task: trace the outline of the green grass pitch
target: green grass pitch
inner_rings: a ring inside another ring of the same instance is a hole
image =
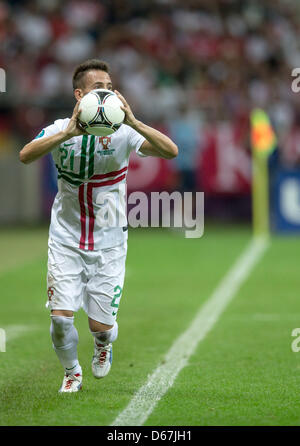
[[[147,380],[148,375],[162,362],[167,351],[178,336],[187,329],[197,311],[214,290],[246,246],[251,236],[249,228],[233,227],[224,228],[208,227],[201,239],[185,239],[182,234],[158,229],[130,231],[125,285],[118,315],[119,337],[114,344],[114,359],[110,374],[104,380],[95,380],[90,370],[93,345],[85,313],[81,310],[74,318],[79,334],[79,359],[83,368],[83,389],[79,394],[59,395],[58,390],[62,381],[63,371],[52,349],[49,331],[49,311],[45,308],[46,296],[47,229],[3,229],[0,233],[1,258],[0,263],[0,327],[4,328],[14,325],[26,326],[31,329],[8,341],[5,352],[0,352],[0,425],[109,425],[126,406],[134,394]],[[300,237],[273,237],[270,247],[212,329],[199,345],[168,391],[159,402],[145,424],[154,426],[275,425],[300,425],[300,353],[294,353],[291,348],[293,328],[300,327],[300,284],[299,265]]]

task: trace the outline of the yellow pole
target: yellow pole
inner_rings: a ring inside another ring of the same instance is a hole
[[[270,233],[269,216],[269,190],[268,157],[262,156],[255,150],[253,150],[252,155],[252,201],[253,223],[253,229],[254,237],[269,237]]]
[[[254,237],[263,237],[265,238],[270,236],[269,211],[269,179],[268,160],[271,153],[275,150],[277,142],[276,136],[273,130],[268,115],[261,109],[257,108],[252,110],[250,115],[251,131],[252,159],[252,207],[253,233]]]

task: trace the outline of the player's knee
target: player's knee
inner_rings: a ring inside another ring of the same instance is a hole
[[[102,344],[108,344],[113,342],[117,339],[118,333],[118,325],[116,321],[115,320],[114,326],[110,329],[105,331],[99,332],[92,332],[93,336],[94,335],[98,342],[99,342]]]
[[[73,326],[74,317],[70,317],[51,315],[51,325],[50,330],[53,342],[56,345],[60,344],[58,343],[63,343],[63,341],[66,337]]]

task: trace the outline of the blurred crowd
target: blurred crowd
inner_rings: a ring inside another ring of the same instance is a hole
[[[200,147],[204,127],[220,121],[243,122],[248,119],[250,109],[255,106],[263,107],[269,112],[281,145],[292,147],[285,160],[292,163],[300,162],[300,112],[298,95],[292,91],[292,69],[300,66],[300,2],[292,0],[67,0],[0,0],[0,66],[7,71],[7,93],[1,95],[0,113],[15,109],[13,125],[27,137],[47,122],[65,110],[69,113],[74,103],[72,93],[71,78],[75,65],[89,58],[100,58],[110,63],[114,85],[127,99],[137,117],[158,126],[165,126],[175,139],[185,146],[177,161],[188,168],[193,164],[193,151]]]

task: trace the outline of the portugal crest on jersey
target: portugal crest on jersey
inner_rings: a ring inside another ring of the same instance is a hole
[[[99,137],[99,141],[102,145],[104,150],[107,150],[108,149],[108,145],[111,143],[111,138],[106,136],[101,136],[103,137]]]
[[[102,136],[100,137],[99,138],[99,142],[102,146],[102,151],[101,149],[97,152],[101,155],[109,155],[113,153],[114,151],[114,149],[112,149],[109,147],[111,142],[111,137],[107,136]]]

